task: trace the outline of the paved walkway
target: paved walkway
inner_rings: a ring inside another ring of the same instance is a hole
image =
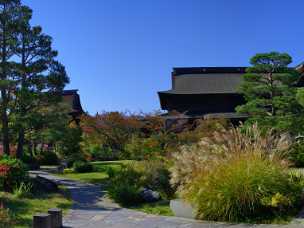
[[[106,195],[99,185],[86,184],[54,176],[45,172],[37,171],[33,171],[32,174],[36,174],[43,177],[65,186],[71,192],[71,196],[74,201],[74,204],[72,208],[64,219],[64,227],[69,228],[69,227],[82,228],[217,228],[221,227],[238,228],[249,228],[253,227],[264,228],[297,228],[304,227],[304,224],[300,224],[296,223],[288,225],[258,225],[236,224],[209,223],[174,217],[170,217],[151,215],[136,211],[119,207],[118,205],[113,203],[105,197],[102,196]]]

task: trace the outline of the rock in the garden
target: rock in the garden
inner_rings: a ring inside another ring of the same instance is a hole
[[[146,188],[142,190],[141,195],[141,196],[145,202],[155,202],[159,200],[161,199],[159,198],[161,198],[159,193],[150,189],[146,189]]]

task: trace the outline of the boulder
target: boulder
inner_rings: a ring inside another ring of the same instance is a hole
[[[155,202],[159,200],[161,199],[159,198],[161,198],[159,193],[150,189],[144,188],[141,192],[140,194],[144,201],[147,202]]]
[[[180,217],[192,219],[195,219],[196,215],[194,208],[189,204],[180,199],[170,200],[170,208],[173,212],[176,217]]]

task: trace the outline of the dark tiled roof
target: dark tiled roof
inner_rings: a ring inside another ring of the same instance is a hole
[[[238,88],[242,80],[242,76],[246,71],[246,67],[179,67],[173,68],[172,77],[173,83],[172,81],[173,87],[171,90],[158,92],[161,94],[225,94],[238,93]],[[301,73],[304,74],[304,63],[302,63],[295,68]],[[298,86],[304,86],[304,76],[302,76],[298,82]]]
[[[84,112],[81,105],[80,98],[79,94],[78,93],[77,94],[78,90],[64,90],[62,94],[63,94],[63,101],[68,105],[70,110],[70,114],[82,114]]]
[[[189,74],[197,74],[216,73],[245,73],[247,67],[174,67],[173,70],[172,75],[176,76],[180,75]]]
[[[179,94],[226,94],[237,93],[238,88],[242,80],[242,73],[207,73],[205,74],[187,74],[176,76],[174,78],[174,86],[171,90],[162,92],[162,93]]]
[[[173,87],[171,90],[165,91],[159,93],[180,94],[226,94],[237,93],[237,91],[242,79],[242,74],[244,74],[246,70],[246,67],[192,67],[188,68],[173,68],[172,77],[173,83]]]

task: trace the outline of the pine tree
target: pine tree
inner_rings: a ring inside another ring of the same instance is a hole
[[[11,80],[13,78],[12,73],[12,63],[14,55],[14,51],[17,43],[17,39],[16,32],[17,34],[18,23],[22,20],[19,18],[23,16],[21,12],[23,9],[19,0],[1,0],[0,3],[0,85],[1,95],[0,104],[1,110],[0,110],[2,130],[2,140],[4,153],[9,154],[10,152],[9,125],[9,120],[8,115],[9,111],[9,105],[11,97],[11,90],[13,84]]]
[[[295,85],[299,78],[299,76],[296,70],[287,66],[292,62],[292,58],[288,54],[282,53],[272,52],[268,53],[258,54],[251,58],[250,63],[253,65],[247,69],[247,73],[243,76],[243,81],[240,87],[240,92],[245,96],[246,104],[237,107],[237,112],[249,114],[249,122],[258,122],[261,127],[272,127],[281,130],[287,130],[294,124],[294,120],[301,111],[302,110],[295,98],[296,90]]]
[[[13,133],[17,128],[17,158],[22,156],[26,130],[32,126],[31,121],[33,121],[33,116],[37,116],[43,107],[59,103],[64,86],[70,81],[64,67],[60,62],[56,60],[57,52],[52,49],[52,38],[42,32],[42,28],[38,26],[31,26],[30,21],[32,17],[32,10],[28,7],[21,4],[20,0],[0,0],[0,82],[1,98],[0,102],[1,110],[1,116],[2,138],[4,152],[9,154],[10,150],[10,143],[13,139]]]
[[[18,135],[17,157],[21,157],[23,151],[25,128],[30,125],[31,116],[43,106],[50,105],[60,101],[63,88],[69,81],[63,65],[56,60],[57,52],[52,49],[52,38],[42,33],[41,27],[31,27],[27,22],[22,27],[18,38],[19,44],[16,53],[20,61],[16,66],[17,70],[16,75],[17,80],[15,110],[17,125],[19,130]]]

